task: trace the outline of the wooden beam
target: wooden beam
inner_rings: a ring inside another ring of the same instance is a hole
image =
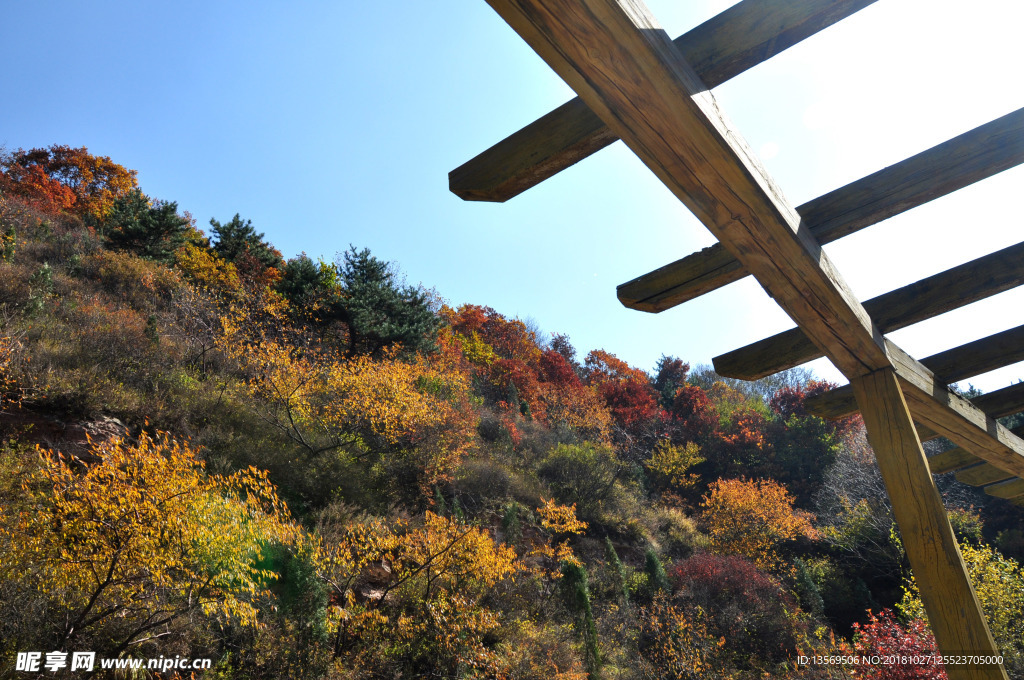
[[[968,400],[952,392],[923,365],[912,358],[891,342],[886,342],[887,349],[901,384],[903,393],[915,420],[973,453],[983,460],[1013,475],[1024,477],[1024,441]]]
[[[914,156],[801,205],[797,211],[820,245],[826,244],[1024,162],[1024,109],[1020,109]],[[746,277],[748,273],[720,244],[716,244],[619,286],[616,294],[624,306],[642,311],[657,313]]]
[[[805,402],[805,409],[813,415],[832,420],[847,417],[858,412],[851,386],[842,386],[821,395],[809,398]],[[981,395],[971,400],[971,403],[991,417],[998,418],[1024,411],[1024,381],[1002,389]]]
[[[933,474],[941,474],[971,465],[984,462],[960,446],[953,448],[928,458],[929,468]]]
[[[708,88],[713,88],[870,4],[875,0],[744,0],[676,39],[674,44]],[[504,202],[619,139],[578,96],[510,136],[449,173],[450,190],[465,200]]]
[[[911,567],[939,649],[946,655],[957,654],[995,656],[999,654],[970,579],[938,490],[930,473],[905,400],[893,369],[889,368],[865,376],[853,378],[852,382],[867,430]],[[947,673],[952,680],[1008,677],[1000,664],[956,665],[945,666]]]
[[[985,464],[982,460],[962,447],[955,447],[927,459],[933,474],[940,474],[979,464]],[[1010,432],[1019,437],[1024,437],[1024,426],[1010,428]],[[920,427],[918,431],[920,436]]]
[[[859,375],[890,365],[882,345],[882,337],[829,260],[740,137],[726,122],[715,100],[666,35],[638,2],[627,0],[488,0],[491,5],[577,93],[732,253],[820,347],[827,348],[830,360],[847,376]]]
[[[983,486],[1013,478],[1014,476],[988,463],[982,463],[961,470],[955,473],[956,479],[962,483],[973,486]]]
[[[1024,325],[1022,325],[931,356],[920,361],[948,383],[952,383],[985,373],[1024,360]]]
[[[877,326],[886,334],[1024,284],[1024,241],[998,251],[866,301],[864,306]],[[755,380],[821,357],[823,353],[798,327],[713,358],[714,368],[720,375],[747,380]]]
[[[1014,479],[1008,481],[992,485],[985,488],[986,494],[996,497],[1008,499],[1014,499],[1024,497],[1024,479]]]

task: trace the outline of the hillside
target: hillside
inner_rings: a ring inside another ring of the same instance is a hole
[[[422,286],[408,285],[398,267],[354,246],[331,261],[302,255],[287,260],[240,214],[203,228],[176,204],[144,195],[134,172],[84,149],[57,146],[0,154],[0,677],[26,677],[18,653],[95,651],[97,658],[209,658],[205,678],[560,678],[946,677],[940,668],[866,667],[800,663],[800,657],[928,652],[935,649],[859,417],[830,423],[805,412],[803,400],[830,387],[799,368],[753,384],[732,381],[667,354],[648,373],[599,348],[580,354],[565,335],[542,337],[525,323],[481,304],[450,304]],[[1024,678],[1024,511],[944,476],[937,478],[1011,678]],[[44,677],[80,677],[68,667],[40,668]]]

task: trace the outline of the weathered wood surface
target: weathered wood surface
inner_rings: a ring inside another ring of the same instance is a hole
[[[932,468],[932,474],[939,474],[979,464],[988,466],[993,469],[986,472],[978,470],[970,475],[968,479],[982,479],[981,474],[990,475],[1003,473],[989,463],[986,463],[972,453],[961,447],[955,447],[928,459],[928,467]],[[1024,437],[1024,425],[1013,427],[1009,430],[1020,437]],[[1007,479],[1003,475],[992,480]],[[982,481],[981,484],[992,483],[989,481]],[[920,427],[917,432],[921,433]]]
[[[1020,109],[937,146],[799,206],[797,210],[806,226],[821,246],[1024,162],[1024,109]],[[745,277],[749,274],[720,244],[716,244],[619,286],[616,294],[624,306],[637,310],[658,313]]]
[[[957,447],[935,455],[928,458],[929,468],[933,474],[941,474],[972,465],[982,463],[983,461],[961,447]]]
[[[849,416],[857,413],[857,406],[850,386],[843,386],[808,399],[804,403],[808,412],[823,418],[832,420]],[[1019,383],[979,396],[971,400],[973,404],[993,418],[998,418],[1024,411],[1024,383]]]
[[[1024,284],[1024,241],[977,259],[876,297],[862,303],[881,332],[891,332]],[[748,380],[758,379],[821,357],[823,353],[798,327],[713,358],[714,368],[720,375]]]
[[[1014,479],[989,486],[984,489],[987,494],[1000,498],[1011,499],[1019,498],[1024,496],[1024,479]]]
[[[821,249],[742,140],[721,115],[716,101],[665,34],[637,2],[608,0],[488,0],[491,5],[579,95],[756,278],[817,345],[826,349],[832,362],[847,376],[863,374],[889,365],[880,334]]]
[[[861,9],[876,0],[744,0],[676,39],[674,44],[708,89],[713,88]],[[578,96],[510,136],[449,173],[449,190],[465,200],[504,202],[619,139]]]
[[[1013,475],[1024,477],[1024,441],[968,400],[952,392],[925,366],[908,355],[893,343],[887,341],[886,346],[914,420],[970,451],[983,460]]]
[[[1024,359],[1024,324],[931,356],[920,361],[948,383],[952,383],[1010,365]]]
[[[958,471],[955,475],[956,479],[962,483],[974,486],[983,486],[1013,478],[1014,476],[988,463],[982,463]]]
[[[893,369],[885,369],[869,375],[853,378],[852,382],[867,430],[901,535],[905,549],[939,648],[943,654],[972,654],[995,656],[999,654],[968,574],[939,492],[930,473],[907,406]],[[952,680],[1008,677],[1000,665],[950,665],[945,668]]]

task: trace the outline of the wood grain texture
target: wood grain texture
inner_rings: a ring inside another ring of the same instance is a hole
[[[934,147],[799,206],[797,211],[816,240],[823,245],[940,197],[1024,162],[1024,109],[1020,109]],[[624,306],[637,310],[658,313],[745,277],[748,273],[719,243],[618,286],[617,296]]]
[[[866,301],[862,304],[882,332],[891,332],[1024,284],[1024,242],[1011,246]],[[795,328],[713,358],[714,369],[721,375],[748,380],[755,380],[818,358],[824,355],[799,328]]]
[[[935,455],[928,458],[928,462],[929,468],[933,474],[941,474],[972,465],[982,463],[983,461],[961,447],[954,447],[954,448]]]
[[[805,407],[809,413],[828,419],[836,419],[853,415],[858,411],[851,386],[843,386],[806,400]],[[970,402],[994,419],[1024,411],[1024,383],[1017,384],[978,396]]]
[[[715,87],[870,4],[876,0],[744,0],[676,39],[675,46],[709,89]],[[503,202],[534,186],[619,139],[578,96],[523,128],[449,173],[449,190],[465,200]]]
[[[988,463],[981,463],[958,471],[955,475],[956,479],[962,483],[973,486],[983,486],[1013,478],[1014,476]]]
[[[888,340],[886,345],[905,397],[915,421],[935,431],[989,463],[1013,475],[1024,477],[1024,441],[968,400],[952,392],[923,365],[912,358]]]
[[[899,383],[893,369],[885,369],[869,375],[853,378],[852,384],[891,504],[904,546],[939,648],[943,654],[978,654],[996,656],[998,652],[970,579],[938,490],[930,473]],[[950,665],[945,669],[952,680],[1008,677],[1000,665]]]
[[[888,366],[881,336],[831,263],[737,133],[729,127],[712,95],[641,4],[627,0],[489,0],[490,4],[580,96],[753,275],[818,345],[827,349],[830,360],[849,377]]]
[[[1013,499],[1024,497],[1024,479],[1014,479],[986,487],[984,490],[986,494],[1000,498]]]

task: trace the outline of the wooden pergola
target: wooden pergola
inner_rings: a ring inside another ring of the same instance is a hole
[[[984,487],[987,493],[1024,505],[1024,440],[995,420],[1024,409],[1024,382],[968,401],[949,389],[949,384],[1024,359],[1024,325],[921,360],[911,357],[883,335],[1024,283],[1024,242],[861,303],[855,298],[821,246],[1024,162],[1024,108],[797,207],[788,204],[741,137],[727,123],[709,90],[868,5],[874,0],[744,0],[672,42],[639,0],[488,0],[489,4],[580,95],[449,173],[451,191],[466,200],[505,201],[621,138],[718,239],[718,243],[618,287],[618,297],[626,307],[657,313],[752,274],[798,327],[715,358],[717,373],[750,381],[825,356],[850,380],[850,385],[818,397],[807,405],[816,414],[835,418],[861,411],[937,642],[943,655],[998,655],[932,474],[957,470],[959,480]],[[1007,678],[1000,664],[947,664],[950,678]],[[928,460],[920,442],[943,435],[958,447]]]

